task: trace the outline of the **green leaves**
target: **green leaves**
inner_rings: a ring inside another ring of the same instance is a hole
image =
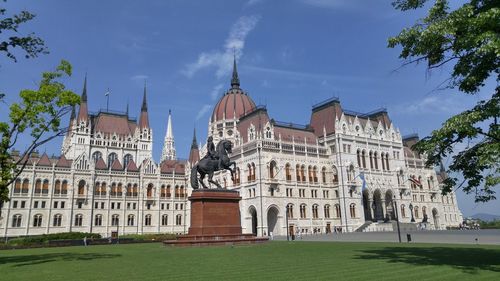
[[[0,200],[8,200],[8,186],[17,175],[21,172],[23,167],[18,169],[19,165],[24,165],[25,161],[38,147],[54,138],[66,134],[66,128],[61,128],[61,118],[70,111],[73,106],[79,103],[80,97],[71,91],[66,89],[64,84],[58,80],[71,75],[71,65],[63,59],[55,71],[43,73],[41,81],[37,90],[26,89],[20,92],[20,102],[10,105],[9,122],[0,122],[0,133],[2,137],[0,145],[0,167],[1,171],[0,188]],[[31,142],[27,149],[21,155],[20,159],[14,159],[10,157],[10,151],[15,145],[19,137],[30,138]]]
[[[470,0],[454,11],[449,11],[448,0],[435,0],[426,17],[420,20],[410,28],[404,29],[399,35],[389,38],[388,43],[389,48],[402,47],[399,57],[407,61],[405,64],[426,62],[429,70],[454,63],[447,88],[456,88],[467,94],[477,94],[491,76],[496,77],[497,84],[500,80],[500,0]],[[466,145],[466,147],[453,156],[449,170],[462,175],[464,180],[459,186],[467,193],[474,193],[476,202],[483,202],[495,199],[495,190],[500,182],[500,129],[498,123],[500,116],[500,87],[497,86],[490,99],[479,102],[475,107],[450,118],[429,136],[423,139],[412,148],[427,156],[427,166],[433,166],[439,164],[443,158],[452,155],[457,146]],[[393,2],[394,7],[403,11],[423,7],[427,0],[398,0]],[[458,177],[450,177],[444,181],[443,193],[450,192],[459,181]]]

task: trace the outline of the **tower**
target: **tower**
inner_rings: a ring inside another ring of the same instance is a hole
[[[194,129],[193,138],[193,139],[190,150],[189,157],[188,161],[191,166],[195,165],[200,159],[200,155],[196,137],[196,129]]]
[[[174,139],[172,130],[171,111],[170,109],[169,111],[166,134],[165,136],[163,149],[162,154],[160,161],[169,160],[176,160],[176,152],[174,144]]]

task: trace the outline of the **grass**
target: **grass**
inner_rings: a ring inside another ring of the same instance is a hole
[[[266,244],[249,246],[189,248],[168,248],[159,243],[34,249],[0,251],[0,275],[2,280],[253,280],[461,280],[497,280],[500,275],[500,246],[425,244],[359,243],[313,242],[271,242]]]

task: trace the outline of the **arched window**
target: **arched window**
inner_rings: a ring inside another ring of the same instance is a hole
[[[373,160],[373,153],[371,150],[369,153],[370,167],[370,169],[374,169]]]
[[[287,181],[291,181],[291,167],[289,163],[288,162],[285,166],[285,171],[286,179]]]
[[[181,224],[182,226],[182,217],[179,213],[176,217],[176,225],[180,226]]]
[[[341,205],[337,204],[335,206],[335,212],[336,218],[341,218],[341,211],[340,206]]]
[[[256,172],[255,174],[256,170],[256,167],[254,163],[252,162],[251,164],[252,168],[252,181],[255,181],[256,179]]]
[[[292,218],[294,218],[293,205],[294,204],[288,204],[287,207],[287,212],[288,218],[294,219]]]
[[[161,221],[162,226],[164,226],[168,225],[168,215],[164,214],[163,216],[162,214],[162,223]]]
[[[422,178],[420,175],[418,178],[418,182],[421,184],[419,186],[422,191],[423,189]]]
[[[300,169],[301,179],[302,182],[305,182],[306,181],[305,172],[305,165],[302,165]]]
[[[114,162],[118,157],[116,153],[110,153],[108,156],[108,161],[107,165],[108,169],[111,167]]]
[[[75,216],[75,220],[74,225],[77,226],[82,226],[83,220],[83,215],[81,214],[76,214]]]
[[[114,214],[113,216],[112,214],[112,220],[111,222],[112,226],[119,226],[119,216],[118,214]]]
[[[241,174],[240,169],[241,168],[237,167],[235,173],[235,185],[239,185],[241,182]]]
[[[272,135],[271,128],[269,127],[266,128],[266,132],[265,134],[267,139],[271,139],[272,137]]]
[[[322,179],[322,183],[326,184],[327,180],[326,175],[326,167],[323,167],[321,173]]]
[[[14,187],[14,194],[18,194],[21,193],[21,179],[17,179],[15,182]]]
[[[415,218],[419,219],[418,218],[420,217],[419,212],[419,208],[420,207],[416,206],[414,208],[414,214]]]
[[[382,170],[383,170],[387,169],[385,167],[385,153],[382,152],[380,155],[381,159]]]
[[[96,216],[95,214],[95,218],[94,225],[97,226],[102,226],[102,215],[98,214]]]
[[[152,198],[153,196],[153,184],[149,183],[151,184],[148,184],[146,194],[147,198]]]
[[[68,182],[65,180],[63,180],[61,188],[61,194],[65,194],[64,195],[68,193]]]
[[[150,214],[146,214],[148,215],[145,215],[145,222],[144,220],[145,226],[151,226],[152,216]]]
[[[300,205],[300,218],[306,218],[306,206],[307,205],[304,204]]]
[[[361,155],[362,159],[362,164],[363,168],[366,168],[366,152],[367,151],[363,150]]]
[[[35,216],[34,214],[33,221],[33,227],[41,227],[42,223],[42,215],[40,214],[36,214]]]
[[[184,198],[185,196],[185,189],[183,185],[181,185],[180,188],[179,192],[180,194],[180,198]]]
[[[129,214],[127,218],[127,226],[134,226],[134,216],[135,215]]]
[[[85,188],[86,182],[84,180],[80,180],[78,186],[78,195],[84,195],[85,193]]]
[[[132,190],[132,195],[133,197],[137,197],[138,195],[138,185],[136,184],[134,184]]]
[[[102,157],[102,153],[99,151],[95,151],[92,155],[92,159],[95,164],[99,159],[103,158]]]
[[[359,149],[358,149],[356,153],[357,155],[357,161],[358,167],[362,168],[360,167],[362,167],[361,158],[361,153]]]
[[[328,204],[324,206],[324,217],[326,218],[330,218],[330,204],[329,206]]]
[[[317,168],[315,165],[313,168],[313,182],[316,183],[318,182],[317,172]]]
[[[313,173],[312,166],[308,166],[308,178],[310,183],[312,183],[314,181],[313,177]]]
[[[301,181],[300,169],[300,165],[298,163],[296,166],[296,181],[299,182]]]
[[[171,197],[171,186],[169,185],[167,185],[167,190],[166,188],[167,195],[166,193],[168,199],[169,198]]]
[[[62,215],[60,214],[56,214],[55,216],[54,214],[53,221],[53,226],[56,227],[60,227],[62,223]]]
[[[351,203],[350,206],[350,214],[351,218],[356,218],[356,205],[355,203]]]
[[[131,154],[127,154],[124,156],[123,163],[124,163],[123,166],[125,168],[127,167],[129,163],[133,160],[133,156]]]
[[[312,215],[314,219],[317,219],[319,217],[318,214],[318,205],[313,205],[312,208]]]
[[[175,186],[175,198],[179,198],[179,186]]]
[[[37,179],[35,183],[35,189],[34,193],[36,194],[40,194],[41,192],[41,186],[42,184],[41,179]]]
[[[401,209],[401,215],[403,218],[406,217],[406,213],[405,206],[403,203],[400,207]]]
[[[373,158],[375,170],[378,170],[378,157],[377,152],[374,152]]]
[[[390,170],[389,165],[389,153],[387,153],[385,157],[386,163],[386,169],[389,170]]]
[[[332,177],[333,183],[334,185],[338,185],[338,171],[336,167],[334,166],[333,165],[332,172]]]
[[[13,215],[12,220],[12,225],[10,226],[15,227],[21,227],[22,221],[22,215],[18,214],[14,214],[16,215]]]
[[[166,198],[166,189],[165,185],[162,185],[160,189],[160,198]]]
[[[48,194],[49,190],[49,182],[46,178],[43,182],[42,189],[42,194]]]
[[[56,180],[54,185],[54,189],[53,193],[56,195],[62,194],[61,193],[61,184],[60,180]]]
[[[22,185],[21,193],[25,194],[29,193],[29,181],[28,179],[24,179]]]
[[[424,205],[422,208],[422,215],[424,218],[427,214],[426,212],[426,208]]]

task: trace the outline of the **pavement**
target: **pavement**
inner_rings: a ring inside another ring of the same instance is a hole
[[[486,230],[452,230],[432,231],[426,230],[401,232],[401,238],[402,242],[407,243],[407,234],[411,235],[411,243],[438,243],[461,244],[465,244],[500,245],[500,229]],[[354,232],[352,233],[311,234],[300,237],[296,237],[296,240],[309,241],[340,242],[398,242],[398,232]],[[273,240],[286,240],[287,236],[276,236]]]

